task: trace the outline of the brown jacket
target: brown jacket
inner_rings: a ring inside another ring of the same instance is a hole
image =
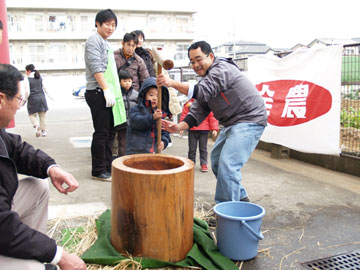
[[[149,77],[149,73],[145,64],[145,63],[142,58],[135,53],[127,60],[128,64],[125,65],[126,61],[125,57],[121,48],[115,51],[114,52],[115,60],[118,71],[119,73],[119,68],[124,69],[128,71],[132,76],[133,82],[132,87],[137,91],[139,91],[141,85],[145,79]]]

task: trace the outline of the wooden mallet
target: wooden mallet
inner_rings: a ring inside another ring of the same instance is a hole
[[[164,59],[162,58],[160,53],[160,49],[154,47],[151,51],[152,56],[155,61],[156,61],[157,65],[158,75],[162,73],[162,68],[166,69],[164,70],[169,70],[173,68],[174,67],[174,63],[172,60],[168,59]],[[161,118],[157,120],[157,145],[159,146],[161,142]],[[162,110],[162,91],[161,87],[158,87],[158,109]],[[159,154],[162,151],[158,151]]]

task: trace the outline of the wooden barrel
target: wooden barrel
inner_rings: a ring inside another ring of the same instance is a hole
[[[175,156],[160,154],[138,154],[120,157],[112,162],[112,198],[111,221],[111,243],[117,251],[123,254],[129,253],[133,256],[150,257],[171,262],[176,262],[184,259],[193,245],[193,212],[194,190],[194,163],[189,159]]]

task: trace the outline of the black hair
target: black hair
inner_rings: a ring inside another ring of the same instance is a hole
[[[0,21],[0,30],[3,30],[3,24],[1,20]]]
[[[0,91],[10,97],[14,97],[18,92],[18,82],[24,79],[23,78],[23,77],[19,70],[13,66],[9,64],[0,64]]]
[[[137,35],[133,32],[129,33],[126,33],[123,38],[123,42],[126,43],[124,42],[134,41],[137,46],[138,42],[138,38]]]
[[[134,33],[137,37],[142,36],[144,41],[145,41],[145,36],[142,30],[135,30],[131,32]]]
[[[190,50],[194,50],[200,47],[201,51],[205,54],[207,55],[211,53],[214,55],[214,54],[210,45],[210,44],[204,41],[200,41],[193,43],[188,49],[188,56],[190,59],[190,54],[189,56]]]
[[[124,79],[129,79],[133,80],[132,76],[128,71],[123,69],[124,70],[120,70],[119,73],[119,80]]]
[[[36,79],[40,79],[40,75],[39,71],[36,70],[34,65],[32,64],[30,64],[26,66],[25,69],[26,71],[35,72],[34,77]]]
[[[96,23],[97,21],[100,25],[100,26],[105,22],[112,20],[116,21],[115,22],[115,26],[117,27],[117,17],[115,13],[110,9],[105,9],[107,10],[102,10],[97,13],[95,20],[95,27],[97,27]]]

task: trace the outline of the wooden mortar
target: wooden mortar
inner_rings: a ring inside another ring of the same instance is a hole
[[[111,243],[118,252],[124,254],[128,253],[135,257],[150,257],[171,262],[177,262],[183,260],[193,245],[193,212],[194,190],[194,163],[189,159],[180,157],[160,154],[138,154],[120,157],[112,162],[112,198],[111,221]]]

